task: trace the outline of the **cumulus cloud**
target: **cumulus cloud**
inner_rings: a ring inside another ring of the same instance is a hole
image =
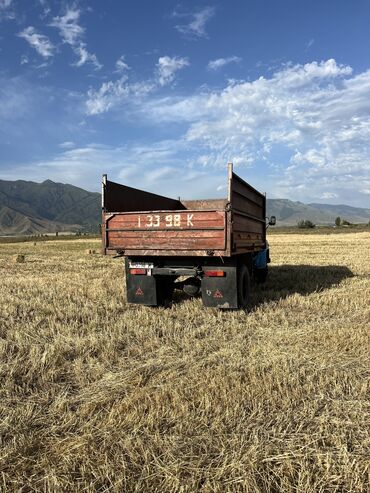
[[[47,36],[37,33],[35,29],[31,26],[26,28],[21,32],[17,35],[26,40],[42,57],[47,58],[54,56],[54,47]]]
[[[156,92],[162,86],[158,75],[150,81],[131,82],[125,74],[116,81],[104,82],[99,89],[90,89],[86,103],[87,113],[93,115],[115,110],[118,118],[134,117],[138,125],[167,129],[172,138],[170,159],[162,162],[163,166],[177,166],[179,156],[194,170],[205,170],[219,179],[217,186],[222,186],[219,177],[227,162],[232,160],[241,174],[248,179],[251,175],[253,185],[278,197],[284,197],[305,201],[327,199],[360,204],[368,198],[370,167],[370,70],[354,75],[351,67],[328,60],[300,65],[285,65],[268,77],[261,77],[251,81],[231,81],[221,90],[202,89],[189,96],[170,95]],[[140,153],[141,170],[151,163],[152,155],[149,151]],[[162,83],[170,83],[173,73],[170,69],[168,73],[164,73]],[[159,149],[152,151],[160,156]]]
[[[284,81],[292,89],[302,86],[310,85],[315,82],[324,81],[342,76],[351,75],[353,70],[350,66],[338,64],[334,59],[330,59],[324,62],[314,62],[303,65],[288,66],[275,74],[274,79],[278,82]]]
[[[220,58],[213,60],[211,60],[208,64],[207,68],[210,70],[214,70],[215,71],[220,69],[226,65],[230,64],[231,63],[238,63],[242,60],[240,57],[236,56],[232,56],[224,58]]]
[[[184,18],[186,22],[176,25],[175,27],[179,32],[188,37],[195,38],[202,38],[207,37],[206,24],[215,13],[214,7],[209,7],[209,6],[202,9],[192,13],[179,13],[175,11],[172,16],[176,17]]]
[[[179,57],[174,57],[164,56],[159,58],[157,65],[157,74],[159,85],[164,86],[170,84],[174,80],[176,72],[184,68],[190,64],[187,58]]]
[[[361,184],[370,171],[370,70],[354,76],[351,67],[328,60],[301,65],[287,65],[268,78],[261,77],[251,82],[240,81],[231,83],[223,90],[209,91],[186,97],[170,97],[153,99],[145,105],[145,116],[154,122],[166,124],[173,122],[182,122],[188,125],[185,137],[198,151],[199,165],[217,167],[230,160],[238,159],[241,164],[263,167],[267,170],[266,187],[271,187],[281,196],[319,198],[325,193],[333,193],[348,200],[351,190],[365,189]]]
[[[102,66],[99,62],[96,55],[89,52],[83,39],[85,32],[85,28],[80,25],[79,22],[81,14],[81,11],[75,7],[68,7],[64,16],[56,16],[50,24],[50,26],[57,28],[64,43],[70,45],[78,58],[74,65],[80,67],[90,62],[98,71]]]

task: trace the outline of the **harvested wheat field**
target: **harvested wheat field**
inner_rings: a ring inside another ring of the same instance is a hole
[[[329,235],[274,234],[270,236],[272,262],[269,282],[263,287],[254,287],[251,312],[203,309],[200,299],[188,299],[179,294],[172,309],[133,307],[125,304],[122,261],[86,253],[100,248],[98,241],[76,240],[0,245],[0,366],[1,370],[0,407],[0,491],[5,492],[270,492],[369,492],[370,456],[369,370],[370,324],[370,232]],[[13,262],[14,255],[25,255],[25,262]]]

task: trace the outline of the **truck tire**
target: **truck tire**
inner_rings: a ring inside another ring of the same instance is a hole
[[[261,284],[266,282],[268,274],[268,268],[266,265],[266,267],[254,270],[254,276],[256,280],[257,283]]]
[[[237,284],[238,302],[239,308],[247,308],[249,303],[250,295],[250,278],[249,271],[246,265],[244,263],[239,265],[238,270],[237,280]]]

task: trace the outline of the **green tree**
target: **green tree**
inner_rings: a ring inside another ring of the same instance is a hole
[[[308,220],[300,220],[297,224],[298,228],[303,229],[310,229],[315,227],[315,225],[312,221]]]
[[[340,226],[341,224],[341,218],[338,216],[335,220],[335,224],[336,226]]]

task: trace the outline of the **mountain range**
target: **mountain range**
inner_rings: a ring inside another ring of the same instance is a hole
[[[39,183],[21,180],[13,181],[0,180],[0,235],[22,235],[43,234],[57,232],[98,231],[101,217],[101,197],[99,193],[90,192],[69,184],[56,183],[50,180]],[[334,223],[336,217],[340,217],[352,223],[368,223],[370,219],[370,209],[358,208],[345,205],[335,205],[311,203],[305,204],[285,199],[267,199],[267,212],[269,216],[273,215],[277,216],[277,225],[285,226],[296,225],[299,220],[307,219],[319,225],[329,225]]]
[[[6,235],[21,234],[25,235],[50,233],[60,231],[98,230],[98,226],[101,216],[101,194],[86,191],[73,185],[58,183],[48,180],[41,183],[20,180],[14,181],[8,181],[0,180],[0,235]]]
[[[297,225],[298,221],[303,220],[309,220],[318,225],[334,225],[337,217],[344,219],[352,223],[368,223],[370,219],[370,209],[359,208],[341,204],[337,205],[313,203],[305,204],[301,202],[296,202],[286,199],[267,199],[267,215],[276,215],[277,221],[277,225],[286,226],[292,226]]]

